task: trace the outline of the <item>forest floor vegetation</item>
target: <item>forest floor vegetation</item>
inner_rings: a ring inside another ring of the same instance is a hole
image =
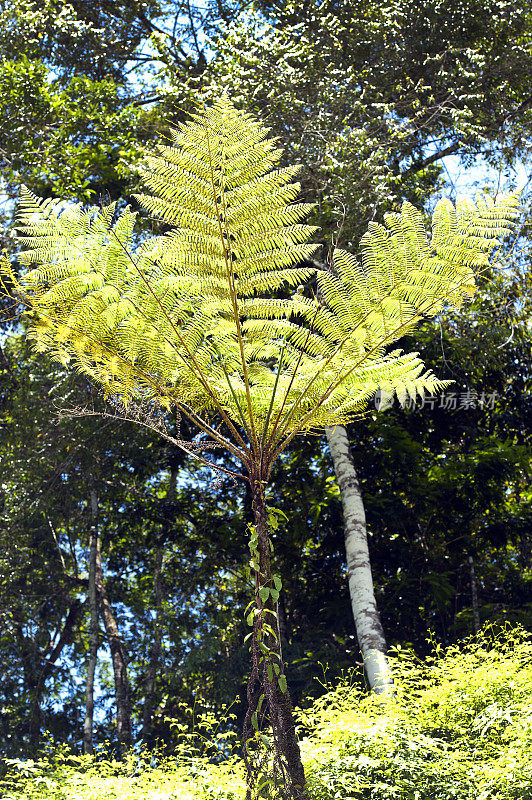
[[[486,629],[477,637],[445,649],[435,644],[432,655],[422,660],[406,647],[395,647],[390,656],[396,691],[392,699],[366,694],[358,688],[358,675],[352,670],[307,708],[297,710],[302,752],[311,800],[452,800],[529,800],[532,794],[532,635],[519,627],[500,630]],[[40,757],[33,760],[4,762],[4,776],[0,781],[1,800],[219,800],[241,800],[245,793],[245,774],[237,749],[220,763],[198,754],[192,745],[193,737],[185,733],[178,751],[172,758],[133,752],[121,763],[101,753],[94,757],[80,756],[62,746],[47,746]],[[232,740],[223,731],[210,738],[210,746],[220,752]]]

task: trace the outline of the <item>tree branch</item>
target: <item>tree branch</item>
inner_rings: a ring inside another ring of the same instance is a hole
[[[405,170],[400,174],[403,176],[416,173],[424,169],[431,164],[447,156],[457,152],[464,141],[458,140],[445,148],[439,150],[423,159],[414,162]]]

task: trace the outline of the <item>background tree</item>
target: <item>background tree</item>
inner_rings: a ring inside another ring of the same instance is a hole
[[[304,163],[303,193],[306,200],[318,202],[311,221],[319,225],[327,242],[344,214],[341,241],[355,244],[373,218],[381,222],[383,214],[405,199],[418,204],[442,187],[445,177],[442,159],[453,153],[468,167],[481,163],[507,170],[530,155],[532,108],[528,80],[532,56],[532,31],[527,3],[468,3],[457,6],[449,2],[424,4],[423,8],[405,1],[392,4],[347,2],[275,5],[258,3],[261,13],[245,14],[221,30],[213,45],[214,56],[202,81],[211,96],[225,88],[243,108],[257,108],[284,146],[286,163]]]

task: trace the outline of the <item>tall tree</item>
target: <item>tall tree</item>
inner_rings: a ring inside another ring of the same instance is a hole
[[[134,216],[127,208],[113,224],[114,204],[99,211],[62,207],[58,201],[41,201],[25,191],[22,209],[23,261],[41,263],[18,283],[6,264],[5,272],[36,317],[29,331],[40,349],[67,363],[71,360],[125,405],[135,401],[152,408],[144,423],[157,427],[158,408],[172,407],[196,423],[208,441],[175,439],[176,444],[208,465],[215,465],[199,454],[204,448],[223,447],[243,466],[243,472],[216,468],[250,484],[254,517],[250,545],[255,594],[249,618],[252,628],[252,665],[244,732],[249,799],[269,755],[261,725],[267,713],[274,743],[271,780],[286,798],[308,797],[280,647],[277,620],[280,580],[272,571],[270,529],[277,527],[275,514],[266,504],[266,491],[273,463],[298,433],[347,422],[379,388],[403,398],[437,390],[446,384],[424,369],[418,357],[384,349],[415,326],[423,316],[437,313],[445,302],[458,304],[473,291],[473,266],[488,265],[489,254],[516,214],[516,197],[500,197],[497,204],[439,204],[434,212],[432,237],[428,241],[420,213],[408,205],[386,220],[387,227],[372,225],[363,242],[363,267],[346,252],[335,248],[333,265],[336,273],[289,266],[314,254],[315,246],[305,244],[314,229],[298,223],[310,208],[292,203],[300,188],[290,182],[296,169],[273,170],[281,154],[266,137],[267,130],[224,98],[174,132],[176,147],[162,147],[147,158],[144,178],[153,195],[138,196],[145,208],[176,228],[131,252]],[[315,276],[320,298],[307,299],[301,290],[289,300],[275,300],[270,294],[286,282],[292,287]],[[220,430],[209,424],[216,411],[222,419]]]
[[[466,167],[485,164],[506,170],[531,154],[532,106],[528,76],[532,68],[532,27],[528,4],[483,0],[458,4],[430,0],[422,5],[403,0],[389,4],[357,0],[321,1],[302,4],[260,2],[223,28],[213,45],[213,57],[200,81],[209,97],[216,97],[222,89],[228,90],[239,105],[247,110],[258,109],[285,149],[286,163],[303,163],[306,168],[302,184],[305,199],[317,204],[311,218],[329,238],[341,228],[340,239],[352,248],[371,220],[382,221],[382,215],[404,199],[417,204],[445,184],[444,158],[453,154]]]
[[[371,689],[379,693],[386,693],[392,686],[391,671],[386,659],[386,641],[375,597],[368,546],[365,511],[360,486],[354,465],[347,432],[344,426],[336,426],[332,428],[326,428],[326,435],[340,489],[344,516],[344,531],[347,562],[349,590],[359,645],[363,658],[365,670]]]
[[[132,742],[131,713],[130,688],[128,676],[126,654],[122,638],[105,586],[101,558],[100,538],[96,535],[96,547],[95,580],[99,603],[111,654],[113,674],[114,678],[116,703],[116,718],[118,747],[119,755],[123,755]]]
[[[96,577],[98,554],[100,548],[97,516],[98,504],[97,491],[93,481],[90,490],[90,505],[91,521],[89,543],[89,556],[88,597],[90,612],[89,645],[89,657],[87,666],[86,685],[86,697],[85,716],[83,730],[83,749],[86,754],[94,754],[93,739],[94,687],[95,674],[97,665],[99,638],[99,622]]]
[[[152,644],[150,649],[148,666],[146,671],[144,703],[141,735],[143,742],[150,741],[153,725],[153,710],[155,682],[161,656],[163,632],[162,628],[163,598],[163,561],[165,541],[168,535],[168,517],[156,539],[155,545],[153,577],[154,605],[155,617]],[[165,504],[171,507],[176,498],[176,486],[177,472],[174,466],[170,472],[168,487],[165,498]]]

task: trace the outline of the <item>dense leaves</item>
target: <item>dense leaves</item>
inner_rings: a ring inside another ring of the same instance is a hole
[[[352,670],[298,717],[303,731],[309,732],[302,742],[311,800],[351,797],[355,800],[381,800],[387,798],[430,800],[435,796],[444,800],[469,796],[479,798],[494,796],[503,800],[528,797],[532,788],[529,752],[532,745],[530,722],[530,695],[532,687],[530,636],[516,630],[497,636],[487,631],[478,641],[445,650],[436,646],[422,662],[408,648],[397,648],[391,660],[396,678],[396,697],[384,705],[374,696],[365,696],[357,689]],[[150,800],[154,792],[184,798],[235,800],[243,791],[242,768],[237,759],[226,760],[219,766],[199,754],[194,737],[184,736],[175,758],[170,761],[140,753],[119,764],[102,753],[98,758],[80,757],[61,747],[31,761],[11,760],[8,775],[2,782],[13,798],[23,800],[76,797],[83,800],[114,794],[125,800]],[[207,714],[198,719],[197,730],[203,732],[207,753],[230,749],[232,741],[216,730],[217,721]]]

